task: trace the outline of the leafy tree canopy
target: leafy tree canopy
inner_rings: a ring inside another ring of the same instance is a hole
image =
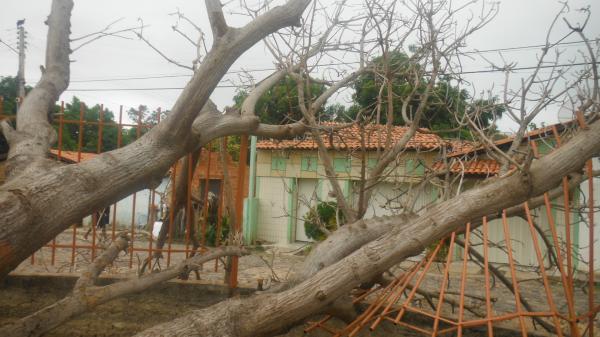
[[[291,77],[286,77],[269,90],[258,100],[255,111],[261,122],[272,124],[282,124],[296,121],[302,118],[302,114],[299,108],[298,99],[298,93],[295,81]],[[311,97],[316,98],[325,91],[325,87],[320,84],[312,84],[310,88]],[[240,89],[234,97],[235,106],[240,107],[244,99],[248,96],[248,92]],[[309,92],[309,90],[304,91]]]
[[[8,77],[0,77],[0,96],[3,97],[3,107],[1,113],[5,115],[15,115],[17,110],[17,77],[6,76]],[[30,86],[25,86],[26,93],[32,89]]]
[[[404,125],[401,111],[403,102],[408,99],[417,81],[414,77],[415,69],[419,65],[412,65],[407,54],[400,52],[393,52],[387,55],[387,60],[382,56],[373,59],[372,66],[378,75],[373,72],[369,72],[361,76],[356,82],[354,86],[355,91],[354,98],[356,105],[346,110],[347,117],[356,118],[358,112],[362,110],[364,119],[368,121],[383,123],[387,123],[387,113],[389,108],[386,88],[380,89],[385,80],[382,75],[392,79],[392,107],[393,125]],[[428,128],[439,132],[441,136],[471,139],[471,136],[465,128],[460,128],[456,116],[462,116],[467,112],[472,112],[477,109],[477,122],[484,127],[488,127],[494,119],[500,117],[504,109],[500,106],[494,104],[495,100],[473,100],[466,90],[452,84],[453,78],[449,76],[440,76],[429,97],[420,123],[421,127]],[[409,116],[417,110],[427,86],[429,79],[423,77],[418,79],[419,85],[416,89],[416,93],[408,105]],[[381,107],[378,121],[376,108],[379,96],[381,101]],[[386,70],[385,63],[389,64]]]

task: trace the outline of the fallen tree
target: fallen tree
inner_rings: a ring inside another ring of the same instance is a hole
[[[183,317],[147,330],[136,336],[258,336],[273,335],[308,316],[319,312],[358,285],[369,281],[409,257],[419,254],[430,244],[443,238],[471,221],[526,201],[531,198],[542,194],[560,184],[564,175],[581,170],[587,160],[600,150],[600,123],[596,122],[587,130],[582,130],[564,146],[544,158],[533,162],[528,172],[516,172],[509,176],[495,179],[478,188],[464,192],[460,196],[432,206],[417,218],[393,229],[379,238],[368,243],[338,262],[326,267],[294,287],[276,294],[263,294],[244,299],[231,299],[205,309],[195,311]]]
[[[241,29],[227,26],[219,1],[206,0],[214,39],[212,50],[207,54],[167,118],[133,144],[101,155],[76,165],[61,165],[45,158],[56,136],[47,119],[49,108],[69,84],[69,22],[72,0],[54,0],[48,21],[49,29],[46,67],[41,80],[26,98],[18,113],[16,130],[4,121],[2,130],[10,145],[7,166],[7,181],[0,190],[0,277],[4,276],[25,259],[73,223],[95,210],[140,189],[156,186],[173,163],[211,140],[225,135],[250,134],[274,137],[287,137],[304,132],[306,125],[301,121],[287,125],[262,125],[251,109],[218,111],[209,100],[210,95],[231,64],[247,49],[269,34],[285,26],[299,24],[302,12],[310,4],[309,0],[291,0],[258,16]],[[543,193],[556,187],[564,176],[578,172],[587,160],[600,151],[598,112],[597,74],[593,72],[594,92],[579,106],[590,127],[582,130],[557,151],[539,160],[517,162],[515,169],[478,187],[447,200],[430,206],[419,214],[356,221],[343,227],[315,248],[304,264],[283,288],[242,299],[231,299],[145,331],[139,335],[240,336],[272,335],[298,322],[308,315],[328,310],[354,287],[374,280],[391,267],[421,252],[430,244],[459,229],[467,222],[495,214],[501,210],[537,198]],[[404,139],[385,161],[391,161],[409,139]],[[309,112],[304,115],[310,119],[314,115]],[[314,130],[316,124],[311,120],[309,124]],[[296,69],[294,64],[287,71]]]

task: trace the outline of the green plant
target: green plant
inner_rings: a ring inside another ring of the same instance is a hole
[[[209,221],[206,232],[205,237],[205,241],[208,246],[216,246],[217,230],[217,225],[216,221]],[[229,223],[228,218],[224,216],[221,222],[221,230],[219,242],[223,243],[228,236],[230,231],[230,227]]]
[[[310,209],[304,216],[304,225],[305,233],[308,237],[317,241],[321,241],[326,238],[326,234],[320,229],[323,227],[330,231],[337,230],[338,226],[336,215],[337,209],[337,204],[334,202],[320,202],[317,206]],[[344,222],[341,214],[339,214],[340,221]]]

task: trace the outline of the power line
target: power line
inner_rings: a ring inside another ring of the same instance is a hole
[[[70,83],[81,83],[123,81],[134,80],[160,79],[167,78],[191,77],[192,74],[167,74],[163,75],[145,76],[121,77],[113,78],[78,80],[71,80]],[[459,55],[477,54],[502,51],[512,51],[535,48],[542,48],[546,46],[545,44],[540,44],[536,45],[530,45],[511,47],[482,50],[465,51]],[[231,74],[255,72],[274,71],[278,69],[274,68],[258,68],[256,69],[245,69],[227,71],[227,74]],[[316,65],[316,67],[324,67],[354,64],[361,63],[358,61],[353,61],[351,62],[334,62],[327,64]],[[586,41],[573,41],[569,42],[563,42],[555,44],[554,46],[565,45],[572,45],[584,43]]]
[[[463,52],[460,54],[467,55],[465,54],[485,53],[503,51],[513,51],[526,49],[539,48],[545,48],[547,44],[540,44],[536,45],[531,45],[512,47],[498,48],[494,49],[480,50],[476,50]],[[581,41],[560,42],[553,45],[553,46],[572,45],[585,43],[586,41],[581,40]]]
[[[0,38],[0,43],[4,44],[6,46],[11,50],[17,54],[19,54],[19,52],[11,46],[5,42],[1,39]]]
[[[92,88],[72,89],[68,89],[65,91],[131,91],[174,90],[181,90],[186,87],[152,87],[150,88]],[[547,68],[560,68],[576,66],[588,65],[592,65],[592,62],[584,62],[580,63],[572,63],[568,64],[548,65],[537,66],[519,67],[514,67],[507,70],[513,71],[530,70],[541,68],[539,69]],[[457,72],[447,75],[459,75],[470,74],[483,73],[504,72],[508,69],[483,69],[485,70],[467,71]],[[230,85],[217,85],[216,88],[238,88],[242,86]],[[600,62],[596,62],[596,65],[600,63]]]
[[[80,92],[87,91],[141,91],[164,90],[181,90],[186,88],[184,87],[156,87],[154,88],[93,88],[71,89],[67,89],[64,91],[82,91]],[[216,88],[238,88],[241,86],[229,85],[217,85]]]

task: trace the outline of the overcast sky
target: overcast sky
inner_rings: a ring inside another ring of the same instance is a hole
[[[181,90],[113,91],[79,91],[83,89],[153,88],[179,88],[185,86],[191,72],[168,63],[150,48],[130,34],[131,39],[111,38],[101,39],[77,51],[72,55],[71,80],[70,88],[60,97],[67,102],[74,94],[89,104],[101,103],[117,112],[120,104],[125,110],[143,103],[153,109],[159,107],[167,109],[172,106]],[[99,30],[117,18],[125,18],[115,26],[123,28],[136,25],[140,17],[147,26],[143,34],[169,56],[188,65],[194,56],[194,50],[190,44],[172,31],[171,27],[177,19],[169,15],[178,9],[192,19],[206,32],[210,32],[203,1],[113,0],[97,1],[76,1],[72,19],[72,37],[78,37]],[[480,50],[537,45],[544,42],[548,26],[560,8],[559,2],[551,0],[500,0],[500,11],[494,21],[467,41],[467,50]],[[49,12],[50,1],[34,0],[1,0],[0,15],[0,40],[16,48],[17,39],[16,20],[26,19],[27,42],[26,79],[28,85],[34,85],[39,78],[39,65],[43,64],[45,43],[46,27],[43,23]],[[262,45],[257,45],[243,55],[232,67],[225,79],[238,80],[236,70],[249,69],[258,81],[269,73],[255,70],[273,68],[273,61]],[[588,38],[600,38],[600,3],[596,1],[573,0],[569,2],[572,9],[591,6],[592,16],[587,31]],[[466,78],[473,83],[477,91],[493,88],[497,93],[502,86],[503,75],[498,73],[469,74]],[[503,52],[504,59],[524,67],[534,65],[539,48],[528,48]],[[16,76],[18,61],[17,55],[6,46],[0,43],[0,76]],[[235,88],[222,87],[215,90],[212,98],[221,107],[231,104]],[[481,57],[474,55],[473,59],[464,59],[464,71],[490,69],[489,65]],[[569,118],[560,114],[555,107],[542,114],[536,121],[554,122],[559,118]],[[565,63],[577,56],[577,50],[583,48],[583,44],[572,44],[561,47],[566,53]],[[131,80],[115,80],[121,78],[163,76],[177,77]],[[500,127],[505,131],[510,131],[515,125],[504,119]],[[242,25],[243,19],[229,17],[230,25]],[[487,58],[499,61],[498,53],[484,53]],[[556,36],[565,31],[564,23],[559,22]],[[230,1],[228,8],[234,9],[238,1]],[[515,73],[515,82],[527,72]],[[573,21],[581,20],[581,15],[572,14]],[[565,41],[579,41],[575,35]],[[193,32],[189,26],[181,26],[189,32]],[[338,101],[344,102],[345,98],[338,95]],[[226,87],[230,82],[221,82]]]

